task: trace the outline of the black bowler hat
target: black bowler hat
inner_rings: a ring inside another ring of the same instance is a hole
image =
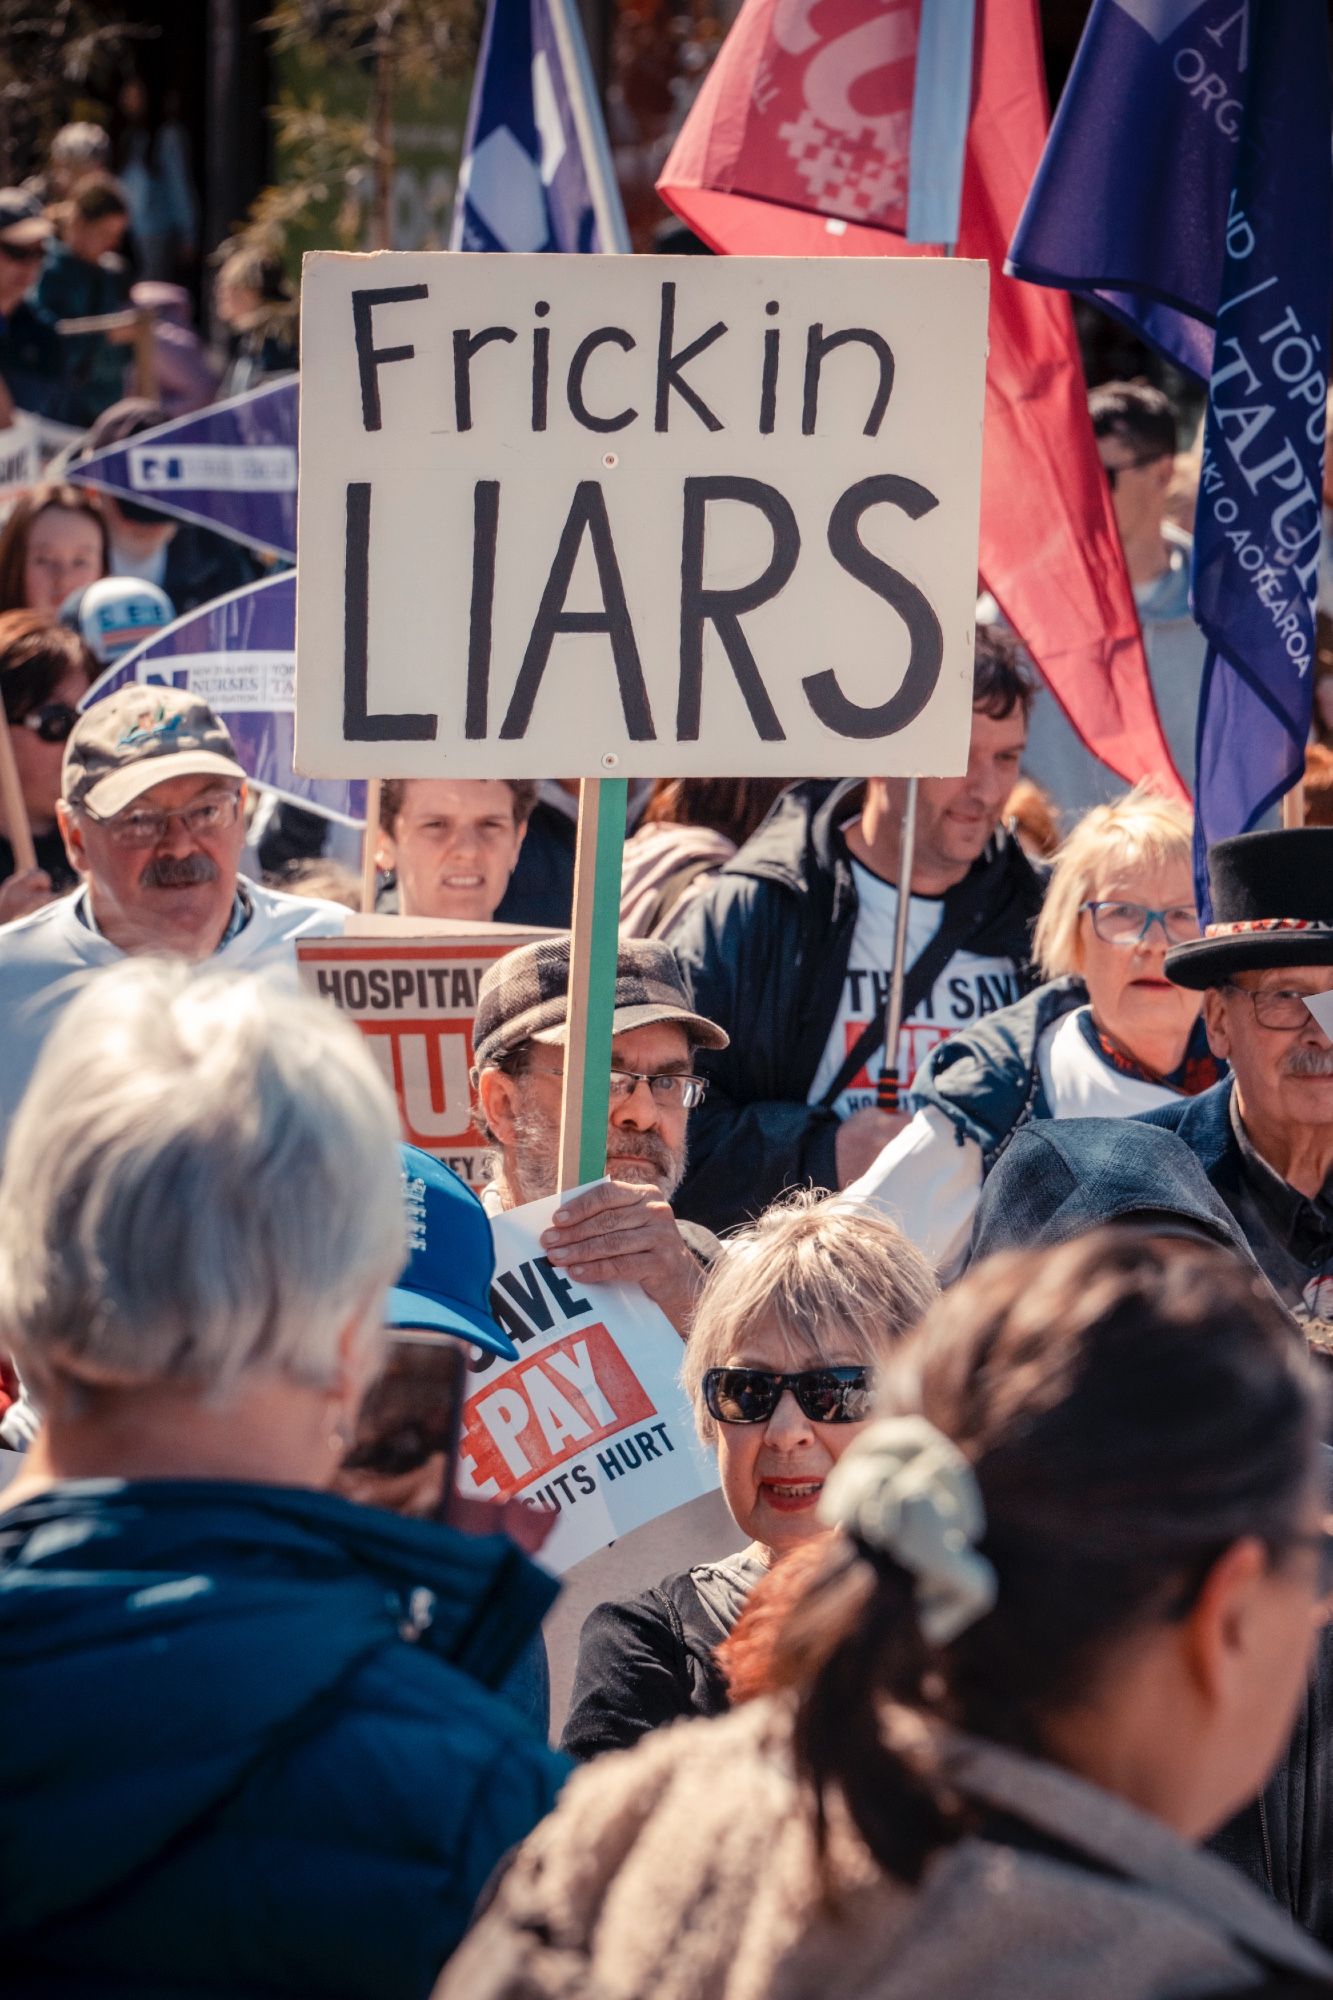
[[[1208,851],[1213,917],[1201,939],[1172,947],[1165,956],[1165,970],[1171,981],[1196,991],[1219,986],[1240,971],[1282,967],[1333,966],[1333,828],[1302,828],[1246,834],[1220,841]]]

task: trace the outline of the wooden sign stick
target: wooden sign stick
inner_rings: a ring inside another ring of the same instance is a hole
[[[377,871],[375,856],[378,843],[380,812],[381,779],[374,778],[367,781],[365,829],[363,839],[361,891],[361,909],[363,913],[373,913],[376,907]]]
[[[572,915],[568,1013],[562,1097],[559,1167],[559,1191],[599,1178],[605,1172],[614,995],[618,949],[621,877],[629,785],[625,779],[583,779],[580,788]]]
[[[0,804],[3,808],[7,836],[14,856],[15,873],[37,868],[37,859],[13,748],[9,720],[0,704]]]

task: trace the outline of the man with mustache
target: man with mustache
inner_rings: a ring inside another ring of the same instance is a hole
[[[678,1223],[669,1204],[685,1168],[687,1118],[707,1087],[694,1073],[695,1048],[724,1049],[728,1038],[717,1025],[692,1010],[673,952],[661,941],[623,939],[619,947],[614,1002],[606,1180],[565,1202],[541,1240],[546,1258],[575,1282],[637,1282],[685,1336],[706,1265],[717,1248],[716,1238],[700,1226]],[[556,1192],[563,1060],[568,1008],[569,937],[561,935],[518,949],[497,962],[481,980],[474,1030],[474,1077],[482,1129],[494,1146],[492,1178],[483,1198],[492,1214]]]
[[[240,875],[246,776],[226,729],[206,703],[186,691],[136,683],[93,705],[78,721],[65,746],[57,818],[69,858],[82,881],[79,890],[0,930],[0,1138],[12,1117],[51,1026],[88,977],[128,956],[154,952],[296,982],[294,938],[340,933],[348,915],[341,906],[274,893]]]
[[[1278,1294],[1304,1324],[1312,1347],[1333,1354],[1333,1043],[1309,1005],[1333,991],[1333,829],[1305,828],[1243,835],[1217,843],[1208,854],[1214,918],[1200,939],[1175,946],[1164,958],[1168,978],[1205,995],[1205,1018],[1212,1050],[1231,1064],[1231,1077],[1199,1096],[1144,1114],[1145,1122],[1167,1126],[1194,1151]]]

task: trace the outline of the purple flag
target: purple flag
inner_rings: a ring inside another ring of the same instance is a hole
[[[1192,572],[1192,610],[1209,644],[1199,709],[1196,764],[1196,879],[1202,911],[1208,912],[1206,847],[1257,825],[1301,775],[1311,709],[1333,239],[1328,32],[1324,9],[1296,0],[1096,0],[1010,252],[1010,268],[1017,276],[1094,296],[1209,385]]]
[[[69,469],[69,479],[205,527],[262,551],[295,560],[296,548],[298,376],[288,375],[256,390],[134,436],[85,458]]]
[[[86,707],[131,682],[157,683],[187,689],[207,702],[227,725],[241,764],[255,782],[304,807],[353,826],[365,821],[365,781],[310,779],[294,771],[295,573],[289,571],[224,596],[169,626],[112,666],[90,689],[81,706]]]

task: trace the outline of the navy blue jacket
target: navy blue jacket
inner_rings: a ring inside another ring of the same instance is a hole
[[[496,1863],[551,1807],[567,1766],[493,1690],[555,1596],[556,1584],[501,1537],[478,1539],[308,1490],[211,1481],[73,1482],[0,1515],[0,1711],[4,1716],[4,1809],[0,1816],[0,1988],[27,1996],[94,1994],[165,2000],[196,1994],[424,2000]]]
[[[1242,1157],[1231,1125],[1230,1108],[1234,1080],[1228,1077],[1201,1094],[1139,1115],[1141,1122],[1161,1125],[1176,1133],[1200,1161],[1206,1175],[1224,1199],[1229,1199],[1240,1192]]]
[[[948,1119],[960,1136],[973,1140],[983,1152],[983,1173],[988,1173],[1016,1130],[1030,1120],[1050,1118],[1037,1054],[1043,1035],[1052,1024],[1086,1003],[1088,993],[1080,980],[1069,976],[1048,982],[1004,1008],[937,1044],[928,1054],[911,1087],[918,1109],[930,1105]]]

